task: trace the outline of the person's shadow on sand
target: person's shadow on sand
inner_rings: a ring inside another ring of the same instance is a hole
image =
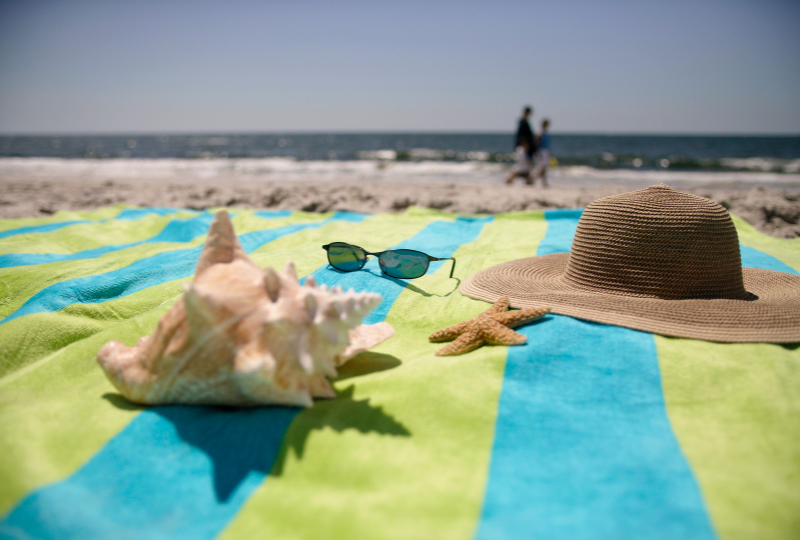
[[[352,429],[362,433],[378,433],[387,435],[408,437],[412,434],[398,421],[378,407],[371,405],[369,398],[358,400],[353,397],[355,386],[351,385],[331,400],[317,400],[311,409],[274,406],[241,408],[194,406],[159,406],[148,409],[173,424],[181,440],[205,453],[212,462],[214,491],[218,501],[226,502],[250,473],[281,475],[288,452],[292,451],[299,460],[303,458],[307,439],[313,431],[328,428],[341,432]],[[401,363],[395,357],[373,353],[362,353],[342,367],[340,380],[393,368]],[[140,410],[145,408],[131,403],[119,394],[106,393],[103,397],[114,406],[128,410]],[[180,467],[180,462],[171,466]],[[186,474],[196,474],[195,470]]]

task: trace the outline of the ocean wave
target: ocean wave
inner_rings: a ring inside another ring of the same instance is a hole
[[[617,154],[604,152],[597,155],[574,156],[568,155],[557,156],[558,161],[565,166],[586,166],[597,169],[665,170],[728,171],[746,171],[794,174],[800,172],[800,159],[787,159],[764,157],[738,158],[695,158],[679,155],[670,155],[659,157]],[[508,163],[516,161],[515,153],[478,151],[460,152],[426,148],[414,148],[406,150],[382,149],[355,152],[356,160],[391,162],[420,161],[457,161],[461,162],[478,161],[497,163]]]
[[[203,134],[147,134],[35,136],[0,136],[0,158],[59,158],[67,160],[179,160],[197,161],[203,165],[98,165],[104,167],[131,169],[175,169],[180,167],[202,171],[235,169],[240,166],[272,169],[280,164],[242,164],[244,160],[291,160],[291,167],[319,167],[314,163],[328,161],[365,161],[367,168],[375,168],[377,163],[390,170],[395,163],[440,162],[459,162],[509,165],[515,161],[512,133],[326,133],[311,134],[293,133],[207,133]],[[551,134],[552,153],[562,166],[585,166],[600,170],[629,170],[775,173],[800,174],[800,136],[694,136]],[[360,166],[336,163],[322,166],[333,169]]]
[[[768,158],[755,157],[753,158],[724,158],[719,161],[723,166],[731,169],[773,172],[796,173],[800,172],[800,159],[786,160],[788,159]]]
[[[348,179],[399,180],[410,178],[449,177],[482,180],[490,176],[503,175],[504,167],[497,163],[429,161],[408,162],[398,161],[388,163],[381,159],[340,161],[334,160],[298,160],[286,158],[209,159],[205,160],[185,159],[110,159],[106,160],[47,158],[0,158],[0,175],[13,176],[117,178],[245,178],[275,180],[299,180],[303,179],[324,180]]]
[[[496,162],[511,161],[515,159],[513,153],[492,152],[484,151],[472,151],[458,152],[454,150],[445,150],[426,148],[412,148],[407,150],[398,150],[388,149],[361,151],[356,153],[356,159],[391,161],[492,161]]]
[[[508,173],[510,164],[483,160],[462,161],[434,160],[403,161],[373,158],[347,161],[327,160],[298,160],[290,158],[272,157],[268,158],[218,159],[116,159],[0,158],[0,176],[10,177],[119,179],[172,179],[176,180],[209,179],[255,181],[340,181],[415,182],[500,183]],[[635,168],[599,168],[586,165],[561,165],[550,170],[549,177],[553,185],[576,186],[600,183],[650,184],[665,183],[702,183],[743,184],[765,183],[800,186],[800,177],[795,160],[784,167],[784,172],[776,172],[756,163],[736,164],[737,170],[685,170],[665,168],[647,170]]]

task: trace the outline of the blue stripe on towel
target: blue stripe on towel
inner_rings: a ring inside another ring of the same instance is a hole
[[[476,535],[479,540],[514,538],[570,539],[595,538],[715,538],[695,478],[670,427],[662,390],[653,334],[593,323],[553,314],[536,323],[517,329],[528,337],[527,345],[509,348],[482,517]],[[572,238],[565,232],[578,223],[576,218],[554,219],[548,214],[548,232],[537,254],[569,251]]]
[[[265,218],[266,219],[270,219],[278,217],[287,217],[292,214],[292,210],[264,210],[262,211],[258,211],[254,213],[257,217]]]
[[[570,251],[572,240],[574,236],[578,221],[582,215],[583,209],[576,210],[553,210],[544,212],[548,225],[547,231],[545,237],[541,242],[537,251],[537,255],[543,255]]]
[[[193,248],[165,252],[139,260],[123,268],[102,274],[82,277],[64,281],[50,285],[33,296],[17,310],[0,321],[0,325],[21,316],[33,313],[56,311],[74,303],[98,303],[122,297],[159,284],[189,276],[193,274],[202,246]],[[357,222],[365,219],[368,215],[349,212],[338,212],[327,220],[311,223],[294,224],[274,229],[259,230],[241,235],[239,239],[245,251],[249,253],[266,243],[281,237],[301,230],[317,228],[331,221],[342,220]]]
[[[481,540],[513,538],[570,539],[598,538],[633,539],[714,538],[698,485],[671,429],[663,397],[655,345],[652,334],[555,315],[518,330],[528,337],[528,345],[510,348],[504,378],[486,496],[477,538]]]
[[[34,491],[12,510],[0,524],[0,535],[36,539],[77,538],[84,540],[112,538],[184,539],[201,540],[214,538],[236,514],[252,492],[258,487],[272,468],[289,425],[301,409],[278,407],[243,409],[174,406],[152,408],[141,413],[76,473],[66,480]],[[460,244],[473,241],[491,218],[474,220],[457,219],[453,222],[434,222],[410,239],[395,246],[413,248],[441,257],[450,257]],[[366,271],[344,274],[322,268],[313,274],[318,282],[380,292],[386,296],[379,313],[371,322],[382,320],[389,307],[408,283]]]
[[[178,208],[156,207],[143,207],[141,208],[127,208],[122,210],[114,219],[123,220],[136,220],[151,215],[156,214],[162,216],[172,215],[179,212],[196,212],[195,210]]]
[[[53,262],[94,258],[110,252],[124,249],[147,243],[168,242],[188,242],[207,233],[210,223],[214,216],[210,212],[194,218],[186,219],[175,219],[170,221],[161,232],[146,240],[118,245],[110,245],[74,253],[66,254],[20,254],[16,253],[0,255],[0,268],[49,263]]]
[[[772,256],[762,252],[752,247],[740,246],[740,249],[743,267],[748,267],[779,271],[797,275],[798,271]]]
[[[47,539],[73,538],[82,540],[118,538],[174,539],[179,538],[193,539],[214,538],[273,467],[285,431],[299,410],[292,408],[229,409],[206,407],[173,406],[153,408],[143,411],[117,436],[109,441],[101,451],[69,479],[35,491],[18,505],[0,525],[0,537]]]

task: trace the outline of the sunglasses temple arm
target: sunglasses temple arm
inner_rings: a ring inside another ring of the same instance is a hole
[[[454,257],[446,258],[438,258],[430,257],[431,262],[432,261],[443,261],[452,260],[453,262],[452,266],[451,267],[450,278],[454,277],[453,276],[454,271],[456,263],[456,259]]]

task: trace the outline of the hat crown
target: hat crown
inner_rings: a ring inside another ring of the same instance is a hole
[[[663,184],[636,191],[598,199],[587,207],[578,224],[566,270],[563,279],[579,289],[631,296],[667,299],[716,298],[744,298],[749,296],[744,287],[738,236],[727,209],[709,199],[676,191]]]

